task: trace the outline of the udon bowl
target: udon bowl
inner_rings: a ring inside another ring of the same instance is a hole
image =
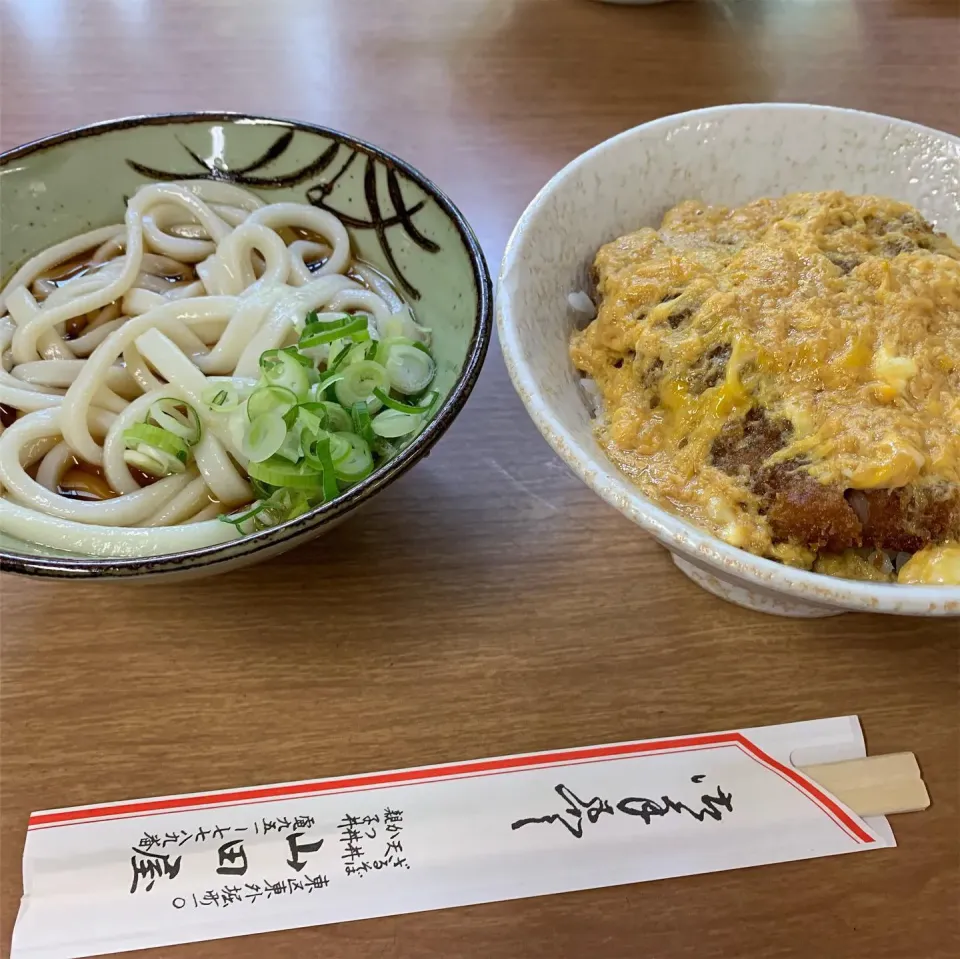
[[[216,113],[141,116],[80,128],[18,147],[0,156],[2,191],[0,271],[5,281],[24,260],[51,245],[88,230],[122,220],[126,199],[147,182],[200,178],[236,184],[254,192],[267,202],[305,202],[337,214],[346,226],[355,255],[384,274],[413,307],[421,324],[431,329],[439,401],[429,422],[409,445],[339,497],[291,521],[220,545],[144,558],[105,559],[55,551],[0,533],[0,565],[6,571],[52,577],[103,578],[209,573],[265,559],[328,530],[420,460],[447,429],[465,403],[478,376],[492,332],[492,294],[489,273],[476,237],[458,209],[433,183],[406,162],[377,147],[334,130],[295,121]]]
[[[496,307],[500,340],[511,377],[534,422],[557,453],[602,498],[665,545],[679,568],[698,585],[729,601],[766,613],[804,617],[830,616],[848,610],[930,616],[960,616],[960,587],[857,583],[788,567],[730,546],[651,502],[610,462],[595,439],[590,408],[569,354],[570,333],[584,321],[567,300],[571,293],[589,288],[588,270],[599,247],[624,233],[659,224],[665,211],[684,199],[698,197],[709,203],[736,206],[760,197],[829,189],[885,195],[910,203],[954,238],[960,233],[960,138],[895,119],[849,110],[804,105],[753,104],[716,107],[659,119],[616,136],[579,156],[549,181],[527,208],[510,238],[501,267]]]

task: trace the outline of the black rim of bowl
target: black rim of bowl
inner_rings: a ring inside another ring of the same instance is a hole
[[[416,464],[442,436],[466,402],[478,378],[492,335],[492,283],[487,263],[474,232],[458,208],[430,179],[404,160],[375,145],[332,128],[291,119],[232,112],[189,112],[137,116],[101,122],[35,140],[0,154],[0,168],[11,162],[71,140],[134,127],[195,123],[253,121],[287,127],[329,138],[373,155],[393,166],[432,197],[455,225],[471,261],[477,296],[476,321],[465,361],[454,386],[435,417],[406,449],[333,501],[278,526],[215,546],[143,558],[113,559],[29,556],[0,549],[0,571],[58,578],[122,577],[150,573],[176,573],[200,567],[209,568],[276,547],[287,540],[291,548],[316,528],[334,520],[360,505]],[[234,552],[242,544],[242,553]]]

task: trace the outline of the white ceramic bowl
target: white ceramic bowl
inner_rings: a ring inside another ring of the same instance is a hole
[[[500,339],[512,380],[535,423],[555,450],[595,492],[667,546],[680,569],[703,588],[740,605],[778,615],[816,617],[854,610],[929,616],[960,616],[960,587],[909,586],[848,581],[791,568],[732,547],[653,504],[611,464],[593,437],[590,414],[568,353],[569,333],[582,317],[568,305],[567,294],[587,287],[587,270],[600,245],[640,226],[656,226],[669,207],[691,196],[732,207],[762,196],[829,189],[891,196],[914,205],[941,230],[960,236],[960,138],[903,121],[856,111],[806,105],[752,104],[717,107],[659,119],[618,135],[583,154],[558,173],[531,202],[511,236],[502,263],[497,300]]]

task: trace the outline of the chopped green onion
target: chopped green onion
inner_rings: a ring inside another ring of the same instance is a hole
[[[329,418],[325,405],[318,402],[302,403],[287,413],[287,417],[295,413],[297,417],[295,421],[301,431],[315,436],[321,431],[327,429]],[[288,422],[288,428],[294,424]]]
[[[398,392],[408,395],[412,395],[425,389],[433,379],[437,366],[428,352],[406,344],[395,344],[390,349],[384,366],[388,374],[390,383]]]
[[[125,462],[145,473],[157,477],[162,477],[184,472],[186,468],[184,462],[177,457],[147,444],[141,444],[135,449],[124,450],[123,457]]]
[[[302,491],[294,492],[286,489],[277,491],[277,497],[285,493],[284,502],[286,509],[285,515],[278,521],[285,522],[294,519],[306,513],[312,508],[313,504],[312,499],[308,493]]]
[[[373,451],[383,460],[391,459],[399,453],[399,448],[394,444],[383,438],[378,437],[372,447]]]
[[[360,437],[352,433],[338,434],[350,443],[351,451],[347,458],[335,466],[337,477],[345,482],[354,483],[364,478],[372,472],[373,462],[370,446]]]
[[[347,438],[356,435],[348,432],[343,433],[334,433],[330,434],[330,448],[332,460],[335,466],[347,460],[352,453],[352,441]]]
[[[285,386],[273,384],[260,387],[253,392],[247,401],[247,415],[249,420],[253,420],[264,413],[275,412],[282,416],[290,409],[297,405],[297,395]]]
[[[270,525],[276,525],[296,518],[309,510],[312,505],[310,493],[306,491],[295,491],[288,488],[278,488],[271,496],[266,504],[267,519],[272,521]]]
[[[287,429],[292,429],[299,419],[299,405],[292,407],[285,412],[282,416],[283,421]]]
[[[351,348],[348,353],[345,362],[346,366],[354,365],[365,360],[370,359],[376,350],[377,342],[372,340],[358,343]]]
[[[374,395],[386,406],[395,411],[413,415],[425,414],[430,411],[439,395],[439,391],[432,391],[424,396],[418,404],[405,404],[393,398],[378,388],[374,390]]]
[[[436,406],[440,396],[440,390],[433,389],[423,394],[413,402],[420,407],[425,407],[427,413],[431,412]]]
[[[367,317],[352,318],[348,323],[331,328],[314,332],[308,334],[306,330],[300,338],[299,345],[300,349],[309,349],[334,342],[342,337],[353,337],[361,333],[366,334],[365,338],[369,340],[368,325]]]
[[[371,419],[369,407],[366,401],[361,401],[352,405],[351,412],[352,423],[354,432],[370,445],[374,440],[373,432],[371,428]],[[379,392],[374,389],[374,393]]]
[[[213,412],[228,413],[237,409],[242,401],[238,390],[231,385],[227,384],[222,386],[216,385],[205,390],[202,396],[203,401],[207,408]]]
[[[344,437],[350,434],[333,434],[325,431],[321,431],[306,443],[303,450],[306,465],[318,471],[322,471],[325,467],[323,461],[320,457],[319,451],[323,449],[325,443],[329,452],[332,463],[336,464],[347,459],[351,452],[352,446]]]
[[[328,389],[336,384],[343,379],[343,374],[339,373],[334,374],[326,372],[320,375],[320,380],[316,385],[312,387],[309,395],[311,402],[329,402],[324,399],[324,394]]]
[[[131,448],[135,448],[142,444],[146,444],[175,457],[185,463],[189,455],[189,449],[183,438],[165,429],[145,423],[140,423],[132,426],[123,433],[123,438],[125,445]]]
[[[296,490],[286,487],[273,488],[252,480],[253,488],[259,488],[265,492],[252,507],[244,509],[241,513],[219,516],[220,520],[236,527],[239,533],[243,535],[280,524],[294,519],[309,511],[316,503],[317,491],[313,489],[303,490]],[[253,520],[253,527],[243,527]]]
[[[351,417],[339,404],[329,401],[323,401],[323,405],[327,413],[328,419],[328,428],[333,432],[347,432],[352,428]]]
[[[338,401],[347,409],[361,401],[365,401],[369,404],[371,412],[379,408],[380,402],[374,395],[374,390],[379,387],[385,391],[389,389],[390,381],[387,371],[382,365],[370,360],[363,360],[346,367],[340,375],[342,378],[336,383],[335,394]]]
[[[251,476],[261,482],[274,486],[296,490],[313,491],[319,491],[323,489],[323,479],[320,473],[302,464],[293,464],[288,461],[274,457],[262,462],[251,462],[248,467],[248,471]]]
[[[174,398],[163,398],[156,401],[150,408],[147,419],[152,420],[158,427],[181,438],[190,446],[194,445],[199,442],[202,432],[201,420],[196,411],[188,404]]]
[[[371,430],[377,436],[389,439],[393,439],[410,434],[419,428],[422,423],[422,416],[407,413],[388,408],[379,413],[372,421]]]
[[[332,447],[333,436],[328,434],[313,441],[310,445],[307,452],[307,462],[310,467],[319,470],[325,503],[333,500],[340,493],[336,475]],[[347,456],[351,453],[348,447]]]
[[[334,434],[330,433],[328,437],[330,444],[330,451],[332,462],[336,465],[346,460],[351,453],[351,443],[345,438],[351,434],[347,433],[341,434]]]
[[[385,365],[390,353],[391,349],[396,346],[405,346],[420,350],[428,355],[431,355],[429,349],[424,343],[407,337],[399,336],[394,336],[385,338],[379,341],[376,354],[374,358],[383,365]]]
[[[245,511],[239,515],[235,514],[221,515],[217,518],[221,521],[229,524],[235,526],[238,532],[242,535],[246,534],[241,526],[256,517],[268,508],[268,501],[265,499],[255,503],[253,507]]]
[[[288,429],[284,441],[276,452],[276,455],[295,463],[299,462],[303,456],[303,452],[301,441],[300,430],[292,429]]]
[[[268,499],[274,491],[273,487],[260,483],[258,480],[251,478],[249,483],[256,494],[258,499]]]
[[[288,346],[279,351],[289,355],[308,371],[315,368],[313,362],[310,358],[299,352],[298,346]]]
[[[391,337],[402,336],[418,339],[422,338],[426,340],[431,332],[430,329],[420,326],[415,320],[408,306],[404,311],[390,315],[382,325],[383,335]]]
[[[301,337],[310,336],[316,333],[338,328],[348,324],[353,319],[348,313],[327,313],[319,314],[315,311],[312,311],[305,316],[305,323]]]
[[[307,357],[302,357],[295,349],[292,353],[286,350],[268,350],[260,356],[260,366],[263,377],[267,384],[287,389],[297,397],[305,395],[310,385],[302,360],[306,360],[311,365]]]
[[[331,374],[345,361],[351,350],[353,341],[346,338],[340,338],[330,343],[327,351],[326,362],[326,373]]]
[[[395,455],[422,424],[440,396],[435,389],[423,395],[437,370],[431,354],[425,345],[404,335],[375,340],[370,316],[310,312],[297,346],[266,351],[260,358],[261,379],[249,397],[243,398],[249,388],[240,380],[212,381],[203,401],[212,412],[228,412],[244,405],[246,414],[226,421],[242,453],[248,458],[247,473],[259,500],[245,512],[221,518],[243,532],[285,522],[339,496],[342,484],[355,484],[371,473],[376,463]],[[177,458],[153,447],[141,436],[134,451],[158,473],[178,468],[164,461]],[[172,400],[182,421],[189,418],[186,405]],[[391,389],[401,394],[407,401],[391,397]],[[327,398],[331,386],[336,399]]]
[[[254,463],[262,462],[277,453],[284,444],[287,437],[287,428],[281,415],[275,411],[260,414],[251,421],[244,433],[240,450]]]

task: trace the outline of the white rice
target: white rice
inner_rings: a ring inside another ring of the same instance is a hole
[[[596,309],[594,303],[583,289],[569,294],[567,298],[571,308],[578,312],[586,315],[592,318],[596,316]]]
[[[580,379],[580,385],[591,414],[595,418],[599,418],[602,412],[602,397],[598,386],[592,378],[585,377]]]

